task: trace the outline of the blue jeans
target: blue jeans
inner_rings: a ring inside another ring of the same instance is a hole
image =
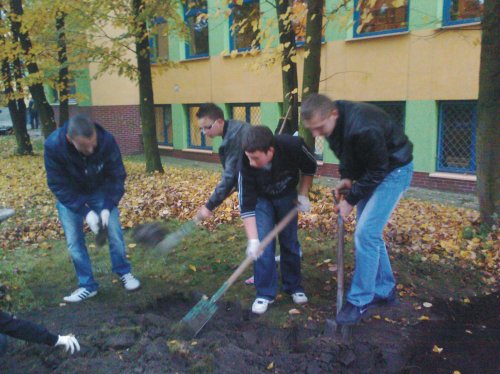
[[[65,233],[68,249],[73,262],[80,287],[84,287],[91,292],[98,289],[98,283],[94,280],[91,263],[85,243],[85,238],[83,228],[84,217],[72,211],[59,202],[57,202],[57,207],[61,223]],[[114,207],[110,212],[108,231],[109,249],[112,267],[112,271],[120,276],[129,273],[131,269],[131,265],[126,258],[125,245],[122,230],[120,225],[118,208]],[[88,197],[87,205],[99,215],[103,207],[104,198],[102,194],[97,193]]]
[[[278,236],[280,247],[280,263],[282,286],[282,290],[287,293],[291,294],[295,292],[303,292],[301,285],[301,270],[300,247],[297,235],[298,219],[296,216],[283,230]],[[274,239],[265,249],[261,257],[254,262],[254,282],[256,289],[257,297],[272,300],[276,297],[278,284],[278,275],[275,257],[276,240]],[[256,208],[256,220],[259,238],[262,242],[264,238],[287,213],[294,208],[297,195],[294,193],[278,199],[258,198]]]
[[[0,334],[0,357],[2,357],[5,353],[6,352],[8,347],[7,336],[3,334]]]
[[[413,173],[413,162],[394,170],[389,174],[385,178],[369,197],[362,200],[357,204],[357,223],[354,235],[355,253],[355,269],[350,291],[347,296],[347,301],[356,306],[362,306],[371,302],[375,296],[379,298],[386,298],[396,285],[385,243],[383,239],[383,230],[398,202],[410,185]]]

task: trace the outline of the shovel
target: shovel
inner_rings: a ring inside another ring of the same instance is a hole
[[[158,222],[143,224],[137,227],[132,234],[135,241],[149,248],[155,248],[164,254],[167,253],[180,243],[182,239],[192,232],[197,226],[200,220],[195,218],[181,225],[179,229],[174,232],[169,234],[164,226]]]
[[[181,321],[180,325],[182,332],[186,332],[186,335],[196,336],[216,312],[217,308],[216,302],[222,297],[229,288],[244,271],[254,261],[252,257],[246,257],[244,260],[228,279],[223,284],[210,299],[205,295],[184,317]],[[293,218],[297,215],[298,210],[295,206],[266,236],[259,245],[258,253],[259,255],[263,252],[265,248],[275,237],[279,233],[284,229]]]

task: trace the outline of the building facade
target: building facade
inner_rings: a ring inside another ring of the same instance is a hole
[[[475,135],[480,55],[482,0],[379,0],[375,1],[353,0],[343,7],[343,0],[326,0],[322,49],[320,92],[336,99],[372,102],[386,110],[404,130],[414,144],[415,177],[412,185],[471,193],[475,189]],[[151,38],[158,141],[162,153],[191,159],[217,161],[217,152],[220,141],[205,138],[196,125],[195,114],[200,103],[211,102],[219,104],[227,116],[276,129],[282,113],[282,97],[281,64],[269,62],[275,57],[273,49],[279,45],[275,9],[265,0],[234,1],[227,6],[218,0],[189,0],[181,10],[190,32],[187,38],[161,32],[167,24],[160,18],[154,24],[155,35]],[[141,152],[138,88],[133,83],[110,74],[82,85],[86,87],[87,99],[77,110],[85,111],[114,132],[124,153]],[[292,19],[298,47],[297,58],[300,92],[304,53],[306,0],[295,0]],[[337,176],[337,159],[319,138],[315,145],[320,174]],[[175,68],[163,69],[167,61],[177,62]]]

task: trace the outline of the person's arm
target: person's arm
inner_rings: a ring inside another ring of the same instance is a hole
[[[243,167],[239,174],[238,184],[239,186],[239,197],[240,211],[248,241],[247,243],[246,254],[256,260],[258,257],[258,251],[260,243],[258,235],[257,225],[256,224],[255,211],[257,200],[257,192],[255,182],[256,184],[255,178],[245,174],[249,171]]]
[[[58,340],[58,336],[49,332],[46,328],[26,320],[18,319],[7,313],[0,311],[0,332],[9,336],[31,342],[49,345],[50,346],[55,346]]]
[[[115,207],[117,207],[125,191],[125,185],[126,173],[119,147],[114,138],[110,135],[108,157],[105,163],[105,198],[103,208],[110,211]]]
[[[44,154],[44,161],[45,165],[47,182],[48,186],[59,202],[74,212],[85,216],[90,212],[90,208],[86,204],[86,199],[80,194],[72,188],[72,185],[64,166],[53,148],[45,145]]]

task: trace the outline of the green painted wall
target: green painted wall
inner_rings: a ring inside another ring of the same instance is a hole
[[[260,106],[261,110],[261,124],[265,125],[271,129],[274,132],[276,129],[281,116],[281,107],[280,103],[268,102],[262,102]]]
[[[221,2],[218,0],[208,0],[209,28],[209,56],[216,56],[225,51],[229,52],[229,20],[223,11]]]
[[[410,17],[409,28],[410,30],[429,29],[434,29],[441,26],[443,4],[443,0],[410,0]]]
[[[83,69],[78,72],[75,78],[77,90],[79,96],[78,101],[78,106],[92,106],[92,97],[91,86],[90,82],[91,80],[88,69]]]
[[[437,149],[438,121],[438,110],[436,101],[408,101],[406,105],[406,121],[405,130],[407,135],[414,145],[413,156],[414,154],[414,166],[416,171],[427,172],[434,172],[436,167]]]
[[[333,41],[344,40],[352,37],[352,24],[353,4],[351,3],[346,6],[341,6],[344,0],[335,0],[333,1],[326,1],[326,5],[325,14],[327,18],[325,32],[325,40],[328,42]]]
[[[186,112],[182,104],[172,104],[172,112],[173,134],[173,147],[176,149],[183,149],[187,148],[188,143],[187,136],[188,120]]]

